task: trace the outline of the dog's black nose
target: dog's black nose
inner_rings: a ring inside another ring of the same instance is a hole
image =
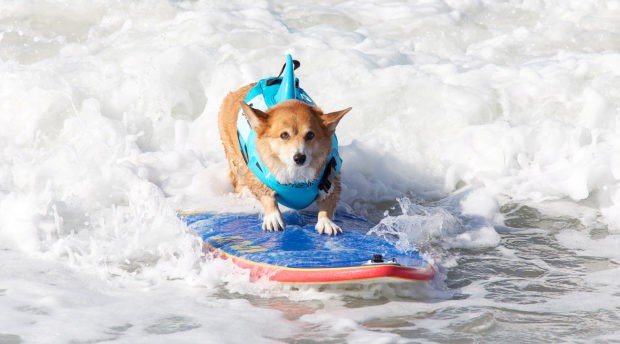
[[[298,153],[294,155],[293,159],[297,165],[302,165],[306,160],[306,155]]]

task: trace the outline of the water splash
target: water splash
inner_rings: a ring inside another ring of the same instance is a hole
[[[437,246],[445,250],[455,248],[479,249],[498,246],[500,238],[493,226],[493,220],[479,215],[468,213],[462,209],[477,194],[466,192],[452,196],[433,204],[416,204],[408,198],[398,198],[398,204],[403,214],[394,216],[387,216],[377,225],[370,230],[369,234],[379,235],[394,244],[400,249],[405,251],[418,249],[424,252],[437,252]]]

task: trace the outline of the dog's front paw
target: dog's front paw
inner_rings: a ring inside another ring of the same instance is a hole
[[[337,235],[343,233],[342,229],[337,225],[330,219],[326,217],[323,217],[319,218],[315,227],[319,234]]]
[[[278,211],[274,211],[268,214],[265,214],[263,221],[262,228],[265,231],[272,231],[283,230],[285,226],[280,212]]]

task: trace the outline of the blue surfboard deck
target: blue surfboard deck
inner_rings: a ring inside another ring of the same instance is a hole
[[[274,281],[289,283],[327,283],[352,282],[370,280],[394,282],[425,281],[432,279],[434,272],[433,267],[415,250],[403,252],[379,236],[366,234],[373,225],[365,219],[348,214],[336,214],[335,223],[345,230],[343,234],[337,236],[319,235],[315,229],[316,213],[308,212],[287,212],[282,215],[287,226],[284,231],[274,232],[266,232],[261,229],[262,219],[255,214],[231,214],[197,213],[180,215],[183,220],[202,237],[206,249],[225,259],[231,258],[237,265],[251,270],[251,276],[255,279],[266,277]]]

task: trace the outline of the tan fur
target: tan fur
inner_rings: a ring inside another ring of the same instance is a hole
[[[325,165],[332,144],[331,137],[339,121],[351,108],[324,115],[320,108],[312,106],[297,100],[289,100],[272,107],[266,113],[250,108],[243,101],[247,93],[256,84],[250,84],[228,94],[224,100],[220,110],[218,121],[219,129],[230,171],[229,175],[236,192],[240,192],[246,186],[260,202],[265,215],[262,229],[269,230],[278,230],[284,227],[275,196],[275,192],[260,181],[246,165],[240,150],[237,134],[236,123],[240,106],[244,106],[244,111],[257,135],[256,145],[258,153],[266,166],[275,176],[287,177],[287,162],[283,160],[301,147],[309,153],[307,169],[312,175],[307,178],[316,179]],[[334,180],[334,190],[324,199],[317,199],[319,209],[317,227],[318,233],[335,234],[342,233],[341,229],[332,222],[341,189],[339,175]],[[311,130],[316,136],[309,141],[303,137]],[[284,132],[291,136],[285,141],[279,136]]]

